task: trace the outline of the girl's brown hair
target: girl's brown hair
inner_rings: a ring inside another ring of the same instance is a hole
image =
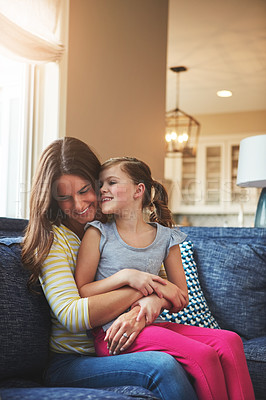
[[[53,241],[53,237],[52,224],[59,226],[66,218],[52,194],[54,182],[61,176],[67,174],[76,175],[90,181],[94,190],[97,182],[101,166],[97,157],[89,147],[83,142],[75,138],[70,137],[66,137],[52,142],[44,151],[40,159],[38,167],[33,181],[30,202],[30,214],[29,221],[22,246],[22,263],[32,272],[29,281],[29,286],[35,284],[38,279],[41,266],[47,256]]]
[[[162,184],[152,179],[150,167],[145,163],[135,158],[127,157],[118,157],[116,158],[112,158],[106,161],[102,166],[102,170],[106,169],[115,165],[120,165],[122,171],[124,171],[132,180],[136,185],[142,182],[145,186],[145,191],[142,205],[144,210],[146,207],[150,212],[149,218],[150,222],[157,222],[162,225],[169,227],[171,227],[175,225],[171,212],[168,207],[168,196],[166,190]]]

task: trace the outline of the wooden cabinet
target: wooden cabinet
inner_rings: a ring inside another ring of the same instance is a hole
[[[167,153],[165,159],[165,177],[168,183],[169,203],[171,209],[174,214],[229,214],[242,212],[251,213],[255,213],[258,196],[258,190],[254,188],[241,188],[236,185],[239,148],[240,141],[246,135],[237,135],[228,137],[225,135],[214,137],[204,137],[200,138],[196,157],[184,157],[178,153]]]

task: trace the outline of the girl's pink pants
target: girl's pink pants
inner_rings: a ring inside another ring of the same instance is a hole
[[[161,351],[172,355],[183,367],[190,376],[199,400],[254,400],[255,398],[241,339],[236,333],[224,330],[203,328],[167,322],[150,325],[143,329],[130,347],[122,353],[129,353],[145,351]],[[103,340],[105,336],[103,329],[95,329],[95,348],[98,356],[108,356],[109,352],[107,348],[107,343]]]

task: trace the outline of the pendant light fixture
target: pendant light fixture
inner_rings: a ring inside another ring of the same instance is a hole
[[[167,143],[167,152],[179,152],[187,156],[196,156],[197,147],[200,130],[200,125],[198,121],[194,118],[180,109],[179,106],[179,76],[180,72],[188,71],[185,66],[171,67],[170,70],[176,73],[177,92],[176,103],[176,108],[173,110],[166,113],[166,132],[165,139]]]

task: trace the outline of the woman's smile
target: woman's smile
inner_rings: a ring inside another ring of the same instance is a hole
[[[56,181],[55,188],[55,197],[57,201],[59,206],[68,218],[70,223],[78,223],[84,225],[88,222],[92,221],[95,217],[97,209],[97,197],[91,183],[87,180],[81,177],[74,175],[63,175]]]

